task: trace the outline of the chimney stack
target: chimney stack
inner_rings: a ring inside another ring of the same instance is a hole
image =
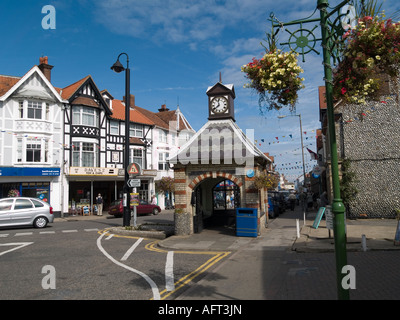
[[[51,71],[53,67],[54,66],[49,65],[48,62],[48,58],[47,56],[45,57],[40,57],[39,60],[39,68],[47,79],[48,79],[49,82],[51,82]]]
[[[161,108],[157,110],[160,112],[169,111],[169,110],[166,106],[166,104],[161,105]]]
[[[135,96],[131,94],[130,97],[130,107],[132,110],[135,106]],[[123,96],[123,100],[126,106],[126,98],[127,97]]]

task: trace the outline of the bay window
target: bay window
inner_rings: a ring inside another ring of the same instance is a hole
[[[18,102],[18,115],[20,119],[27,119],[44,120],[48,121],[51,119],[50,110],[50,104],[45,102],[29,100],[22,100]]]
[[[99,113],[97,109],[89,107],[81,106],[73,106],[72,124],[77,125],[83,125],[87,126],[98,127],[99,125]]]
[[[40,138],[37,137],[33,138],[27,137],[25,138],[17,138],[17,153],[16,151],[17,158],[17,162],[20,163],[34,162],[47,163],[49,162],[49,139],[44,137]]]

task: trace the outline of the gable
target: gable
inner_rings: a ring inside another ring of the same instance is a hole
[[[111,115],[111,110],[98,89],[91,76],[90,75],[66,87],[62,91],[62,96],[69,101],[70,104],[76,104],[103,108],[108,115]]]
[[[58,92],[53,86],[45,77],[38,67],[34,66],[21,78],[12,77],[8,77],[2,76],[0,83],[0,91],[5,93],[0,97],[0,101],[4,101],[14,94],[19,97],[28,97],[32,98],[45,99],[56,100],[59,102],[65,102],[62,98]]]
[[[56,98],[50,89],[45,83],[43,79],[37,73],[33,73],[29,78],[27,78],[25,82],[20,85],[18,89],[14,92],[14,96],[17,97],[31,98],[35,99],[55,100]]]

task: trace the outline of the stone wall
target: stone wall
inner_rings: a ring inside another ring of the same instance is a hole
[[[337,130],[338,152],[339,158],[346,158],[350,160],[350,170],[356,174],[354,185],[358,191],[355,200],[351,202],[347,217],[352,218],[394,218],[394,209],[400,208],[400,105],[398,101],[398,82],[389,82],[389,88],[385,88],[386,94],[382,95],[378,101],[370,101],[364,105],[342,105],[335,109],[335,113],[343,113]]]

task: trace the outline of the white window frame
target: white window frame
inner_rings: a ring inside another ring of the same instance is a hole
[[[49,103],[35,100],[18,100],[18,119],[35,120],[41,120],[50,121],[51,117],[51,109]]]
[[[41,137],[17,137],[16,143],[17,147],[16,157],[15,162],[18,164],[26,163],[27,164],[36,163],[50,164],[50,152],[49,137]],[[27,156],[32,152],[32,157],[31,155]]]
[[[144,132],[144,130],[143,125],[137,124],[130,124],[129,131],[129,136],[132,137],[136,137],[143,138]]]
[[[130,151],[130,163],[134,162],[139,163],[139,164],[143,169],[143,160],[144,150],[142,149],[135,148],[131,148]]]
[[[169,168],[167,160],[169,157],[169,153],[167,152],[160,152],[158,155],[158,170],[162,171],[166,171],[170,169]]]
[[[83,106],[73,106],[72,115],[72,124],[74,125],[78,125],[94,127],[99,127],[99,110],[96,108],[89,107]]]
[[[119,135],[119,121],[114,120],[110,120],[110,134],[113,135]]]
[[[167,139],[168,135],[167,131],[160,129],[159,130],[159,142],[163,143],[167,143]]]
[[[97,142],[80,140],[72,142],[71,161],[71,166],[76,167],[98,167],[99,155],[99,146]],[[90,155],[94,156],[88,164],[86,157]]]

